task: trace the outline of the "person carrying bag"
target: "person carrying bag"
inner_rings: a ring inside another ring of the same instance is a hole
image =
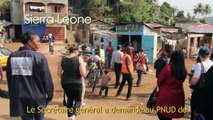
[[[158,94],[158,87],[156,86],[150,96],[147,102],[147,103],[146,107],[152,109],[154,108],[157,102]]]

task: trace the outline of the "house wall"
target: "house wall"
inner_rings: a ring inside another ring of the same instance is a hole
[[[149,64],[150,63],[152,64],[154,61],[155,56],[156,58],[157,48],[157,33],[153,31],[153,30],[149,28],[145,25],[137,24],[129,24],[125,25],[120,25],[116,26],[116,34],[119,35],[125,35],[129,36],[129,41],[131,41],[131,36],[135,35],[143,37],[141,39],[141,48],[142,46],[145,52],[148,56],[149,60]]]
[[[77,29],[77,34],[81,41],[81,43],[89,43],[90,33],[88,30],[79,29],[78,31]]]
[[[61,7],[61,13],[63,14],[64,13],[68,13],[68,11],[67,6],[60,4],[48,4],[47,9],[47,13],[55,13],[55,7]]]
[[[20,0],[12,0],[11,3],[10,9],[11,11],[11,20],[14,25],[21,25],[21,19],[22,15],[21,17],[22,13],[22,7],[20,3]]]
[[[52,33],[55,37],[55,40],[65,40],[66,36],[66,26],[64,25],[48,25],[47,27],[46,34]]]
[[[68,5],[68,0],[36,0],[36,2],[40,2],[48,4],[49,3],[56,3]],[[24,4],[25,3],[30,2],[35,2],[35,0],[22,0]]]
[[[143,26],[143,35],[155,35],[157,33],[155,32],[151,29],[145,26]]]
[[[176,28],[160,28],[160,30],[161,32],[166,31],[175,32],[173,33],[178,33],[180,31]]]
[[[15,39],[15,32],[14,34],[15,30],[14,28],[10,28],[9,31],[9,35],[11,39]]]
[[[153,53],[153,59],[157,58],[156,57],[157,51],[158,41],[158,37],[157,39],[158,35],[156,32],[157,31],[154,31],[151,29],[145,26],[143,27],[144,33],[143,35],[153,35],[154,36],[154,40]],[[159,30],[160,30],[160,29],[159,28]]]
[[[56,21],[59,15],[60,20],[61,19],[66,16],[68,15],[68,0],[30,0],[12,0],[11,5],[11,15],[12,23],[15,25],[22,25],[22,20],[24,20],[25,15],[32,15],[32,17],[46,17],[50,16],[55,18]],[[48,28],[46,32],[52,32],[56,35],[56,39],[64,40],[66,37],[66,26],[61,24],[62,23],[57,23],[53,24],[48,24]],[[29,6],[31,5],[36,5],[43,6],[45,7],[44,12],[30,12],[29,10]],[[61,13],[55,13],[55,7],[57,6],[61,7]],[[11,30],[13,30],[12,28]],[[32,29],[33,31],[33,28]],[[15,33],[15,30],[14,31]]]
[[[186,46],[187,52],[187,58],[190,58],[191,56],[192,55],[196,52],[197,44],[198,37],[203,38],[204,36],[204,34],[188,34],[187,37],[187,48]],[[193,42],[191,44],[191,42],[193,38]]]
[[[63,14],[66,14],[67,16],[68,10],[68,0],[37,0],[12,0],[11,5],[11,20],[14,25],[21,25],[22,23],[22,19],[24,18],[24,14],[23,13],[25,12],[25,14],[30,12],[26,12],[27,11],[29,11],[29,5],[35,4],[33,5],[39,4],[43,4],[45,8],[45,12],[42,13],[38,12],[33,12],[29,13],[32,14],[34,16],[54,16],[54,14],[50,14],[50,13],[54,13],[54,7],[57,6],[61,6],[61,12],[60,17],[64,17],[65,15]]]
[[[157,33],[155,33],[154,38],[154,52],[153,50],[154,54],[153,52],[154,56],[154,60],[155,59],[157,58],[158,44],[158,37]]]

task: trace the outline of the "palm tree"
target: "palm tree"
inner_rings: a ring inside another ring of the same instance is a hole
[[[191,16],[190,13],[187,13],[187,18],[189,22],[191,20]]]
[[[207,3],[204,7],[203,11],[206,18],[206,14],[207,15],[212,13],[212,9],[210,5],[208,4]]]
[[[174,18],[178,12],[178,9],[175,7],[171,7],[172,18],[173,17]]]
[[[193,12],[194,10],[194,14],[198,15],[198,19],[199,19],[199,15],[204,13],[203,10],[203,4],[202,3],[198,3],[198,5],[194,7]]]

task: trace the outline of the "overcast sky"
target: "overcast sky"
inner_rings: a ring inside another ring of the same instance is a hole
[[[211,6],[212,10],[212,12],[210,16],[213,16],[213,0],[159,0],[159,5],[162,5],[164,1],[165,3],[165,1],[169,3],[170,3],[171,6],[174,7],[178,8],[180,10],[184,10],[185,16],[189,11],[192,17],[193,14],[193,10],[194,6],[195,6],[199,3],[205,4],[209,4]]]

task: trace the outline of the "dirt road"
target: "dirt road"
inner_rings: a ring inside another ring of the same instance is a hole
[[[127,120],[157,120],[156,114],[146,108],[146,102],[149,96],[156,84],[155,72],[152,65],[150,65],[150,71],[147,75],[143,75],[142,83],[141,87],[137,88],[135,83],[138,75],[134,72],[134,81],[132,93],[133,100],[129,101],[125,101],[125,98],[127,90],[127,84],[124,88],[122,93],[120,97],[115,97],[117,90],[113,88],[115,75],[114,76],[114,72],[110,72],[111,76],[112,76],[113,80],[111,81],[112,85],[109,90],[109,96],[107,97],[97,96],[100,89],[99,85],[96,89],[95,93],[91,94],[91,88],[87,88],[86,92],[85,99],[86,106],[78,111],[80,115],[77,116],[77,120],[120,120],[118,119]],[[58,51],[64,48],[66,46],[61,42],[57,42],[55,45],[55,52],[52,56],[48,51],[48,47],[49,48],[47,43],[42,43],[40,52],[44,54],[47,57],[49,65],[54,82],[54,98],[48,107],[50,113],[45,114],[47,120],[67,120],[66,114],[63,110],[62,99],[63,101],[63,93],[60,82],[60,78],[56,75],[57,61],[59,56]],[[0,120],[18,120],[21,118],[9,118],[9,99],[0,98]],[[179,120],[184,120],[189,119],[189,114],[190,110],[189,105],[190,90],[188,86],[188,80],[187,78],[184,84],[186,104],[186,112],[185,117]],[[13,51],[15,51],[22,45],[19,43],[10,43],[5,45],[5,47]],[[0,88],[6,90],[7,90],[6,78],[4,76],[4,81],[0,83]],[[186,60],[186,64],[188,71],[190,70],[192,65],[193,61],[189,60]],[[50,107],[53,110],[60,108],[61,112],[59,111],[50,111]]]

